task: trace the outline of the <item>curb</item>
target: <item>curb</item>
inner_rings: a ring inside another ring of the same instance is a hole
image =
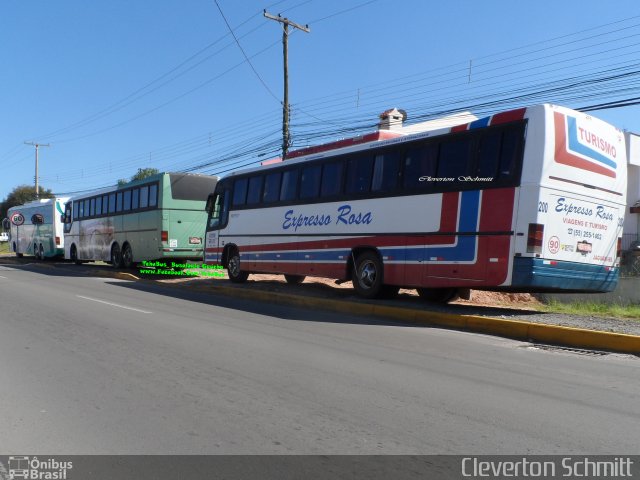
[[[177,286],[195,291],[218,294],[236,298],[318,309],[361,316],[372,316],[428,326],[441,327],[492,335],[516,340],[584,349],[589,349],[640,355],[640,336],[521,321],[474,315],[440,313],[409,308],[358,302],[347,300],[311,297],[275,292],[270,292],[209,284],[202,285]],[[126,280],[142,280],[133,274],[106,270],[99,270],[91,273]]]
[[[231,287],[206,285],[207,288],[196,287],[197,290],[245,299],[332,311],[362,316],[373,316],[429,326],[443,327],[498,336],[517,340],[577,348],[599,350],[629,354],[640,354],[640,336],[583,329],[522,321],[472,315],[452,314],[419,310],[403,307],[354,302],[354,301],[309,297],[273,292],[246,290]]]

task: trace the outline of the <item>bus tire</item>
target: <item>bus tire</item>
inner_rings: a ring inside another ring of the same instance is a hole
[[[302,275],[284,274],[285,281],[289,284],[302,284],[306,277]]]
[[[455,288],[418,288],[417,291],[419,295],[422,299],[430,302],[439,303],[447,303],[454,300],[458,298],[458,290]]]
[[[119,243],[114,243],[114,244],[111,249],[111,262],[112,266],[116,269],[121,269],[123,265],[123,259],[122,252],[118,244]]]
[[[70,248],[70,257],[71,261],[77,265],[79,265],[82,263],[78,258],[77,248],[75,244],[73,244]]]
[[[122,263],[124,268],[126,269],[130,269],[134,268],[135,264],[133,260],[133,256],[131,246],[127,243],[123,246],[122,253]]]
[[[358,256],[355,267],[355,274],[352,280],[353,285],[357,293],[364,298],[377,298],[382,294],[383,286],[383,265],[378,255],[371,251],[367,251]]]
[[[227,263],[228,276],[230,281],[234,283],[242,283],[246,281],[248,277],[249,273],[240,269],[240,256],[238,250],[233,250],[230,254],[229,259]]]

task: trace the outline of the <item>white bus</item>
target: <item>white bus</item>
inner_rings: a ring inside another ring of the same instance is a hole
[[[335,150],[321,151],[275,164],[233,174],[221,180],[208,203],[209,216],[206,236],[205,263],[227,267],[230,281],[243,282],[249,273],[282,273],[289,282],[300,282],[307,274],[351,281],[358,293],[367,298],[395,294],[400,287],[415,288],[426,299],[447,301],[468,288],[532,292],[600,292],[614,290],[618,280],[622,227],[626,201],[626,153],[623,132],[596,118],[559,106],[546,104],[504,112],[463,125]]]
[[[128,184],[76,197],[66,204],[64,216],[65,248],[65,258],[78,263],[86,261],[103,261],[111,263],[115,267],[133,268],[135,264],[143,261],[174,260],[183,263],[188,260],[201,260],[203,252],[203,236],[206,220],[205,205],[208,193],[215,188],[217,177],[205,175],[178,173],[161,173]]]
[[[64,206],[69,197],[56,197],[34,201],[23,205],[10,208],[8,212],[8,218],[3,222],[5,227],[10,227],[10,237],[9,242],[11,250],[20,258],[25,254],[32,255],[41,260],[63,255],[64,250],[63,226],[61,220]]]

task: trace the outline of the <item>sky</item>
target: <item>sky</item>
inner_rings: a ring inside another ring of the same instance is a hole
[[[263,17],[263,9],[309,27],[311,32],[293,31],[289,37],[289,95],[293,149],[373,131],[379,114],[393,106],[406,110],[408,124],[468,109],[480,116],[522,106],[547,102],[578,108],[640,98],[640,4],[635,0],[541,0],[531,1],[495,0],[280,0],[95,1],[77,0],[2,0],[0,10],[0,201],[16,186],[34,183],[35,148],[25,141],[51,145],[39,149],[39,179],[42,186],[60,194],[103,188],[135,174],[138,168],[154,167],[162,171],[187,171],[221,175],[279,155],[281,142],[283,71],[281,24]],[[621,129],[640,132],[640,104],[591,112]]]

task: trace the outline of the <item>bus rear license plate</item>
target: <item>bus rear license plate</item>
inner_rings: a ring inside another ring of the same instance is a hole
[[[192,244],[201,244],[201,238],[197,237],[190,237],[189,239],[189,243]]]

